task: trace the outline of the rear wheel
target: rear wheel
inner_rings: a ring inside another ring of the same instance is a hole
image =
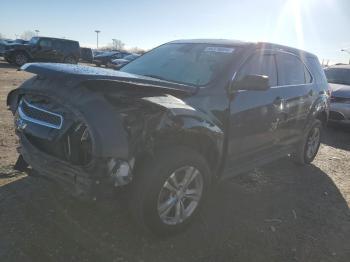
[[[315,120],[310,126],[307,131],[299,145],[298,145],[296,153],[293,156],[294,161],[299,164],[309,164],[313,161],[316,156],[320,146],[322,133],[322,122],[319,120]]]
[[[21,66],[28,62],[29,60],[29,59],[28,55],[23,52],[19,52],[14,55],[14,63],[19,66]]]
[[[192,222],[199,210],[207,194],[210,183],[210,171],[203,157],[196,152],[185,148],[177,148],[164,151],[157,155],[154,161],[146,163],[137,173],[132,189],[132,195],[129,205],[131,213],[138,224],[158,235],[167,235],[179,232]]]

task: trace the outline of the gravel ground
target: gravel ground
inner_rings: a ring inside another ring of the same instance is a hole
[[[0,60],[0,261],[66,261],[234,261],[307,261],[350,261],[350,129],[337,127],[327,128],[319,154],[311,166],[298,167],[286,159],[217,185],[197,222],[184,233],[170,238],[160,240],[140,234],[134,227],[122,201],[108,201],[101,203],[82,202],[63,193],[59,187],[52,182],[39,176],[28,176],[23,173],[15,172],[12,168],[17,156],[12,116],[6,109],[5,103],[7,93],[28,78],[29,74],[19,71]]]

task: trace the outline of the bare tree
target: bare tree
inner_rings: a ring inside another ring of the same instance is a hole
[[[114,49],[118,50],[122,50],[123,49],[125,45],[121,40],[117,39],[113,39],[113,43],[112,44]]]
[[[25,40],[29,40],[36,35],[35,32],[31,31],[26,31],[21,34],[21,39]]]
[[[145,50],[138,47],[133,47],[126,50],[131,53],[144,54],[146,51]]]
[[[3,39],[4,37],[4,35],[0,33],[0,39]]]

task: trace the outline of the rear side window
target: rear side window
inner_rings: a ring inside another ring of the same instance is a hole
[[[290,54],[280,53],[275,57],[277,58],[278,76],[278,85],[295,85],[311,83],[312,82],[312,78],[309,72],[305,66],[296,56]]]
[[[123,57],[123,54],[121,53],[116,53],[118,54],[114,54],[112,57],[115,59],[119,59]]]
[[[249,75],[264,75],[269,77],[269,82],[270,86],[276,86],[277,84],[277,72],[275,59],[275,55],[271,54],[260,54],[260,53],[254,55],[248,59],[248,60],[242,67],[238,73],[237,78],[239,80],[241,80],[244,76]]]
[[[63,50],[75,52],[76,51],[79,49],[80,51],[80,48],[78,42],[71,41],[59,40],[60,44],[60,46]]]

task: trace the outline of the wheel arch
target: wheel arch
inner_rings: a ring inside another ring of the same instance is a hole
[[[221,161],[223,157],[224,134],[221,129],[215,128],[212,126],[209,127],[198,119],[184,119],[182,118],[187,125],[179,129],[173,126],[158,130],[148,139],[152,142],[148,149],[141,152],[135,157],[136,162],[134,166],[138,166],[145,161],[153,161],[156,155],[162,151],[174,147],[181,147],[190,149],[201,155],[207,162],[210,169],[213,174],[217,173],[221,165]],[[188,125],[190,121],[192,125]]]
[[[306,125],[305,128],[307,128],[308,124],[309,123],[316,119],[320,120],[324,126],[325,125],[326,125],[328,121],[329,113],[329,103],[328,98],[326,95],[322,95],[316,100],[312,106],[307,120],[308,120]]]
[[[15,50],[13,54],[14,56],[19,53],[23,53],[27,56],[30,61],[32,58],[31,54],[26,50]]]

